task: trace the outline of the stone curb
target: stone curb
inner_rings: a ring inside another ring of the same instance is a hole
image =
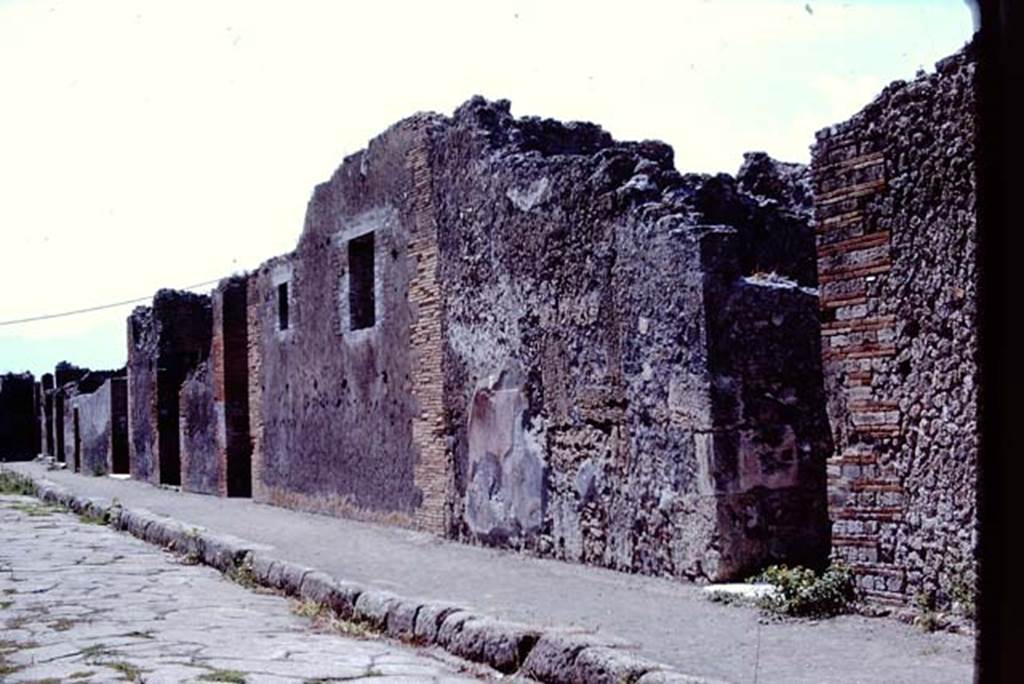
[[[627,645],[608,638],[493,619],[452,604],[404,597],[335,578],[326,573],[266,554],[263,546],[240,538],[216,534],[143,509],[128,509],[106,499],[77,496],[64,487],[45,479],[33,480],[40,499],[104,521],[112,527],[235,576],[245,571],[248,581],[328,607],[341,619],[359,622],[377,632],[418,645],[436,645],[458,657],[486,665],[500,672],[552,684],[722,684],[721,680],[686,675],[630,653]]]

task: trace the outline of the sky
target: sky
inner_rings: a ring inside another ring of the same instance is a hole
[[[421,110],[448,114],[474,94],[511,100],[513,114],[597,122],[619,139],[661,139],[674,146],[679,171],[736,173],[744,151],[763,150],[780,159],[807,163],[815,130],[851,117],[893,79],[908,80],[962,46],[973,34],[972,14],[964,0],[789,1],[785,0],[679,0],[619,2],[561,0],[312,2],[96,0],[87,2],[0,0],[0,371],[48,372],[62,359],[93,368],[116,368],[125,363],[128,306],[10,326],[7,321],[147,297],[162,287],[184,287],[243,271],[296,246],[311,190],[350,155],[395,121]]]

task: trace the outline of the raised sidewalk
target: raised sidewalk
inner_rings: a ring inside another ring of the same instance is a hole
[[[562,681],[573,672],[589,681],[605,674],[641,672],[655,661],[687,675],[734,682],[968,682],[973,679],[973,638],[949,633],[927,633],[891,619],[845,616],[823,621],[764,621],[754,608],[711,603],[695,585],[534,558],[499,550],[462,545],[422,533],[272,507],[244,500],[180,493],[137,482],[48,470],[40,463],[10,463],[3,466],[37,481],[52,481],[51,496],[65,492],[69,497],[116,499],[127,513],[118,527],[159,542],[158,530],[183,529],[169,521],[163,527],[149,524],[164,515],[221,543],[208,545],[206,562],[224,564],[217,554],[239,548],[254,550],[254,573],[286,588],[288,570],[313,568],[329,576],[310,573],[294,578],[305,594],[322,592],[330,577],[338,581],[334,594],[348,587],[360,587],[361,616],[379,611],[389,632],[408,637],[433,605],[440,633],[454,625],[459,634],[416,635],[433,640],[453,640],[446,648],[471,658],[511,665],[527,651],[533,658],[534,675],[546,681]],[[444,606],[457,606],[484,618],[457,623],[455,612]],[[640,682],[679,681],[653,671]],[[607,648],[565,650],[570,644],[608,644]],[[513,624],[499,625],[492,620],[525,625],[517,635]],[[495,640],[494,631],[505,630],[506,637]],[[403,605],[412,611],[403,624]],[[563,628],[577,634],[560,637]],[[275,566],[271,558],[288,562]]]

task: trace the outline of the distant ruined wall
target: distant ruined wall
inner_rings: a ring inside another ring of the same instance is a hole
[[[11,373],[0,376],[0,460],[14,461],[34,458],[37,454],[34,442],[38,419],[35,412],[34,393],[35,378],[29,373],[18,374]]]
[[[223,280],[212,294],[212,333],[207,361],[198,365],[185,379],[180,392],[180,413],[182,485],[184,490],[224,496],[251,496],[251,441],[249,433],[249,416],[247,292],[247,277],[239,276]]]
[[[53,375],[49,373],[45,373],[42,377],[40,383],[42,396],[41,399],[41,410],[40,414],[42,442],[43,452],[51,456],[55,455],[55,449],[53,429],[53,400],[54,384]]]
[[[156,393],[158,353],[158,333],[152,307],[145,306],[136,308],[129,317],[127,323],[128,352],[127,357],[127,376],[128,394],[130,471],[132,478],[157,484],[159,480],[157,453],[157,414]]]
[[[212,324],[210,298],[204,295],[161,289],[155,294],[152,307],[137,307],[128,319],[128,389],[131,473],[134,478],[154,483],[181,484],[180,390],[189,373],[209,355]]]
[[[209,362],[198,365],[182,384],[180,395],[180,418],[182,487],[183,491],[226,496],[225,464],[222,457],[223,441],[218,429],[220,424],[213,388],[213,374]]]
[[[434,200],[438,215],[445,351],[445,426],[455,462],[455,533],[465,540],[534,549],[543,555],[630,571],[699,579],[733,578],[777,560],[822,566],[829,552],[823,462],[830,448],[822,392],[816,297],[785,278],[751,278],[766,226],[745,223],[752,200],[738,192],[704,188],[706,177],[682,177],[673,169],[671,148],[658,142],[618,143],[596,125],[510,118],[507,103],[472,99],[456,112],[449,126],[433,132]],[[741,217],[735,227],[704,226],[700,195],[715,199],[717,214]],[[799,255],[813,263],[812,245]]]
[[[76,396],[71,400],[71,406],[78,411],[78,437],[80,448],[79,468],[82,473],[93,475],[103,475],[113,471],[113,445],[112,380],[108,380],[93,393]]]
[[[976,560],[977,384],[974,123],[974,58],[970,48],[938,63],[936,73],[888,86],[872,103],[848,121],[819,132],[812,152],[823,329],[823,355],[836,450],[829,462],[829,492],[835,551],[854,565],[862,587],[875,598],[900,602],[921,599],[944,608],[972,592]]]

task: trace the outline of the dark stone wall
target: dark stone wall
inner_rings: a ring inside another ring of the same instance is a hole
[[[137,307],[127,320],[128,351],[127,360],[128,415],[130,475],[135,479],[159,483],[159,474],[157,456],[156,371],[158,360],[158,330],[152,307]]]
[[[775,560],[822,565],[828,550],[823,466],[829,443],[823,410],[815,298],[786,279],[743,279],[761,269],[748,258],[768,224],[749,225],[748,203],[766,216],[773,210],[736,191],[713,193],[735,227],[708,227],[700,198],[708,179],[681,176],[673,169],[671,149],[659,142],[617,143],[596,125],[510,118],[507,104],[473,99],[457,111],[449,126],[434,130],[432,143],[445,335],[445,424],[455,464],[454,531],[465,540],[535,549],[542,554],[632,571],[695,578],[730,578]],[[765,339],[757,350],[746,341],[753,333]]]
[[[51,456],[55,455],[55,448],[53,428],[53,401],[54,381],[53,374],[47,373],[42,376],[40,384],[41,394],[40,410],[41,436],[43,452]]]
[[[634,571],[699,578],[729,578],[776,560],[821,565],[828,553],[823,460],[830,448],[822,396],[815,298],[792,280],[816,283],[814,254],[800,188],[806,172],[770,160],[744,176],[764,197],[739,188],[732,178],[683,177],[673,169],[671,149],[660,142],[618,143],[596,125],[511,118],[507,105],[475,98],[452,118],[420,114],[397,124],[352,156],[314,193],[297,250],[266,263],[248,279],[248,368],[255,496],[259,501],[414,525],[484,543],[537,549],[542,554]],[[207,442],[211,383],[208,370],[196,374],[187,387],[197,439]],[[361,256],[372,239],[372,263]]]
[[[223,419],[223,459],[225,463],[225,482],[222,489],[228,496],[252,496],[252,442],[249,421],[248,308],[248,277],[234,277],[221,283],[213,296],[214,330],[211,356],[215,373],[214,392],[219,408],[218,416]]]
[[[170,290],[160,290],[155,295],[152,307],[138,307],[128,319],[128,387],[131,473],[134,478],[152,482],[176,485],[181,483],[180,389],[189,372],[206,359],[209,353],[212,325],[210,298],[204,295]]]
[[[19,460],[29,460],[38,455],[35,436],[38,429],[38,420],[35,409],[36,404],[34,400],[35,388],[34,376],[29,373],[16,374],[8,373],[0,377],[0,460],[12,461]]]
[[[936,72],[908,82],[895,82],[850,120],[819,132],[813,155],[819,270],[822,283],[823,350],[836,452],[829,465],[829,492],[836,550],[856,567],[863,589],[877,598],[896,602],[919,601],[943,609],[972,597],[976,570],[977,378],[974,125],[975,63],[972,46],[938,64]]]
[[[260,388],[251,410],[254,445],[254,497],[271,503],[408,524],[436,524],[416,520],[425,503],[424,486],[416,480],[416,466],[423,459],[414,436],[414,422],[427,407],[416,398],[417,372],[421,364],[413,347],[438,350],[439,338],[414,340],[415,327],[429,306],[417,307],[409,298],[418,276],[432,266],[420,253],[435,238],[416,217],[417,202],[430,188],[415,186],[414,153],[433,117],[418,117],[397,124],[370,143],[367,149],[347,159],[329,181],[317,187],[309,205],[305,226],[295,253],[266,263],[250,278],[248,295],[253,331],[250,380]],[[368,266],[350,263],[350,241],[373,233],[372,284],[360,289],[359,275],[370,272]],[[372,293],[375,312],[372,325],[361,329],[351,313],[360,293]],[[287,289],[288,328],[280,329],[281,286]]]
[[[130,474],[128,416],[128,401],[126,371],[122,370],[117,376],[110,379],[111,412],[111,464],[112,472],[116,474]]]

